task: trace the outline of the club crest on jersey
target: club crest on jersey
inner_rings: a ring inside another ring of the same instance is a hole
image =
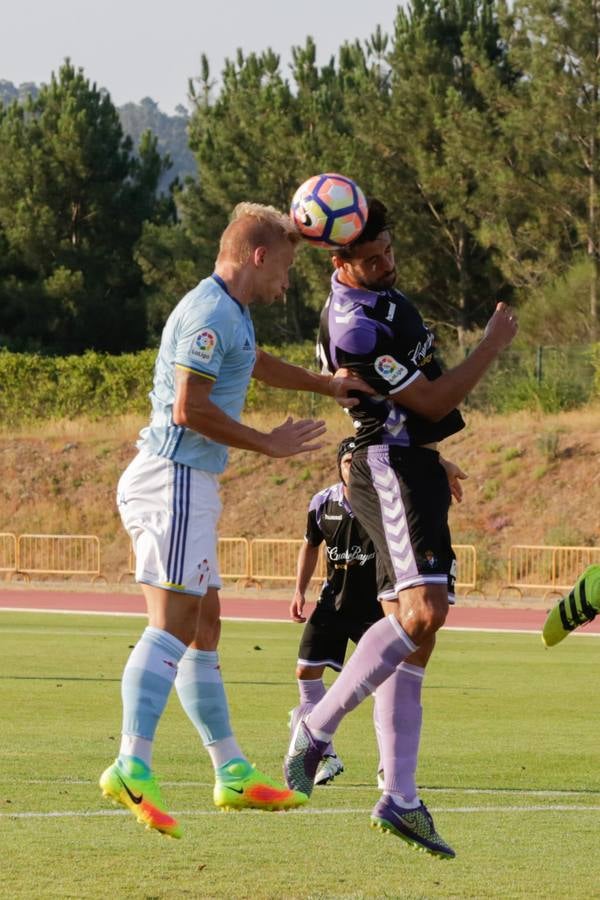
[[[383,378],[392,385],[394,385],[401,381],[408,371],[404,366],[391,356],[386,355],[376,358],[374,365],[375,371]]]
[[[205,328],[197,334],[193,341],[192,347],[190,351],[191,355],[202,362],[209,362],[213,355],[217,342],[217,337],[215,332],[211,329]]]

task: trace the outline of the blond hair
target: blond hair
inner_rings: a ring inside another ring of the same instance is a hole
[[[287,241],[295,246],[302,238],[290,217],[273,207],[250,202],[241,202],[234,208],[230,218],[230,222],[222,234],[219,249],[219,258],[241,265],[245,263],[257,247],[263,246],[268,247],[282,241]]]

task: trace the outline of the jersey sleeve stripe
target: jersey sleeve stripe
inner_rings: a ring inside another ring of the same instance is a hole
[[[413,375],[407,379],[399,386],[389,391],[387,395],[392,395],[397,393],[401,391],[413,382],[418,377],[423,374],[418,370],[413,373]]]
[[[195,368],[178,363],[175,363],[176,368],[196,374],[206,378],[212,381],[216,381],[216,376]]]

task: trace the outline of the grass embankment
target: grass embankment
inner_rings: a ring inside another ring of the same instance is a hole
[[[443,453],[468,471],[463,504],[453,506],[451,517],[454,542],[475,544],[478,552],[480,579],[487,594],[493,596],[504,577],[508,547],[513,544],[599,545],[600,537],[600,406],[547,416],[526,412],[503,416],[485,416],[480,413],[467,414],[467,429],[444,443]],[[103,570],[112,581],[126,568],[128,544],[115,509],[114,496],[118,476],[135,452],[135,436],[145,420],[133,417],[89,423],[82,420],[37,425],[0,433],[0,457],[2,464],[0,531],[54,533],[92,533],[101,537]],[[232,450],[230,466],[222,478],[223,515],[220,526],[222,536],[302,538],[307,505],[312,494],[336,479],[335,444],[349,432],[349,420],[333,407],[328,423],[328,446],[316,452],[278,461],[244,451]],[[246,421],[265,431],[280,423],[282,415],[255,414]]]

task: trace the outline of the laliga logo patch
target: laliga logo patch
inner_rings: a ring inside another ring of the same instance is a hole
[[[383,378],[391,384],[394,385],[401,381],[408,371],[402,364],[389,355],[379,357],[375,360],[374,367],[377,373]]]
[[[192,347],[190,352],[192,356],[204,362],[209,362],[213,355],[217,342],[217,337],[215,333],[212,329],[206,328],[197,334],[193,341]]]

